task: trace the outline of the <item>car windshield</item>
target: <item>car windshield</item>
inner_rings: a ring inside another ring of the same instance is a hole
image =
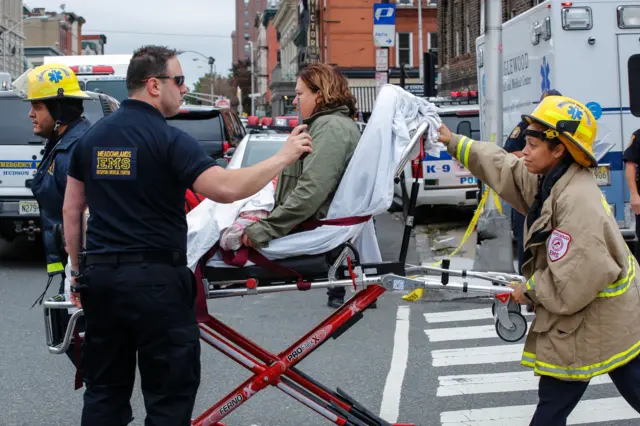
[[[39,144],[44,143],[44,139],[33,134],[33,128],[31,119],[28,116],[31,104],[16,97],[9,97],[5,98],[0,98],[0,117],[2,117],[0,124],[0,145],[16,145]],[[92,125],[104,116],[100,102],[96,100],[84,101],[84,116],[89,120]]]
[[[128,93],[125,80],[93,80],[86,82],[86,90],[95,92],[104,93],[114,98],[120,102],[128,98]]]
[[[278,141],[250,140],[246,145],[241,165],[242,168],[254,165],[276,154],[281,148],[285,141]]]
[[[167,120],[168,124],[184,131],[199,141],[222,141],[224,140],[221,127],[219,121],[219,116],[205,119],[189,117],[189,116],[182,115]]]

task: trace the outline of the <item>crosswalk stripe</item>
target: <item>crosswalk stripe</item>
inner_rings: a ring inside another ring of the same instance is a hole
[[[489,408],[441,412],[441,426],[528,426],[535,411],[537,405],[523,405]],[[606,398],[580,401],[568,419],[567,425],[572,425],[621,420],[640,419],[640,414],[633,409],[622,397]]]
[[[479,347],[469,347],[465,348],[436,350],[431,351],[432,357],[432,366],[439,367],[459,365],[473,365],[512,362],[520,362],[524,344],[506,344],[504,345]]]
[[[433,329],[428,329],[424,330],[426,334],[431,342],[436,342],[479,339],[494,338],[498,338],[494,324],[490,325],[463,327],[457,327]],[[527,325],[530,326],[530,320]]]
[[[454,311],[445,312],[425,313],[424,316],[427,323],[438,323],[453,322],[468,321],[489,319],[493,319],[492,311],[491,308],[482,308],[480,309],[474,309]],[[523,309],[522,313],[525,317],[534,315],[530,313]]]
[[[467,395],[471,394],[492,393],[523,391],[537,390],[538,387],[539,377],[535,376],[532,370],[527,371],[502,373],[459,375],[440,376],[437,392],[438,397]],[[594,378],[590,381],[590,385],[604,384],[611,383],[611,378],[607,375],[602,375]]]

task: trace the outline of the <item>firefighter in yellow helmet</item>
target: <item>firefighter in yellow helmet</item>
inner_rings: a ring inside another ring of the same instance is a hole
[[[440,141],[447,145],[448,152],[516,209],[526,215],[524,244],[525,252],[522,270],[527,284],[514,284],[513,299],[522,304],[534,304],[536,316],[526,340],[522,362],[541,376],[539,384],[539,402],[531,426],[563,426],[585,391],[591,378],[608,373],[621,394],[634,409],[640,412],[640,318],[640,278],[636,276],[638,264],[624,241],[613,213],[588,168],[596,165],[607,149],[606,138],[596,142],[597,126],[593,114],[581,103],[565,96],[550,96],[543,99],[532,113],[521,117],[529,124],[525,130],[526,144],[521,159],[492,143],[479,142],[450,132],[443,124],[440,130]]]
[[[83,118],[83,101],[91,98],[81,90],[76,75],[67,65],[47,64],[28,70],[12,84],[14,92],[32,105],[28,115],[32,122],[34,134],[46,139],[43,155],[32,182],[31,189],[40,207],[41,224],[49,278],[47,288],[56,275],[62,277],[58,294],[51,299],[64,302],[64,266],[66,259],[59,251],[55,233],[56,225],[62,225],[62,210],[67,178],[68,163],[72,152],[79,139],[86,133],[90,126],[89,122]],[[46,288],[40,299],[45,296]]]

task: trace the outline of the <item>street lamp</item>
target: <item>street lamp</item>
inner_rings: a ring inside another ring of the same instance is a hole
[[[216,59],[211,56],[208,57],[201,53],[196,51],[188,50],[177,51],[178,55],[185,53],[193,53],[201,56],[206,59],[210,67],[210,86],[211,104],[214,105],[214,80],[215,78],[213,68],[214,68],[215,60]]]
[[[49,17],[46,15],[42,16],[29,16],[23,19],[8,29],[2,32],[1,36],[2,38],[3,63],[3,72],[6,72],[6,34],[9,33],[9,34],[16,28],[26,21],[30,20],[34,20],[47,21]]]
[[[250,59],[251,91],[250,95],[251,101],[251,115],[255,117],[255,99],[254,76],[254,50],[253,41],[249,40],[248,43],[250,47]]]

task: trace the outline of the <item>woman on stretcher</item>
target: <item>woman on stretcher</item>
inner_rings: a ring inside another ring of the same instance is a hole
[[[342,177],[359,141],[361,134],[353,118],[356,114],[355,99],[348,89],[347,79],[331,66],[326,64],[311,64],[301,71],[297,80],[295,104],[302,114],[303,123],[307,124],[314,148],[311,154],[285,169],[278,178],[275,190],[275,207],[266,218],[253,217],[254,221],[244,229],[243,244],[256,248],[266,247],[271,240],[285,236],[295,231],[298,226],[307,220],[321,220],[325,218]],[[343,304],[345,292],[344,286],[328,290],[330,307],[336,308]]]
[[[527,338],[521,364],[532,368],[541,378],[539,382],[539,401],[531,426],[563,426],[585,391],[591,378],[608,373],[621,394],[632,407],[640,412],[640,316],[640,279],[636,274],[637,262],[624,241],[612,211],[588,168],[597,165],[597,159],[604,153],[602,140],[595,144],[597,125],[592,113],[581,103],[567,97],[551,96],[544,99],[532,114],[522,117],[529,124],[525,132],[526,144],[520,159],[491,143],[477,142],[460,135],[452,134],[444,125],[440,130],[440,141],[447,145],[448,152],[526,217],[524,245],[525,252],[522,270],[527,284],[514,284],[513,300],[522,304],[534,304],[536,316]]]

